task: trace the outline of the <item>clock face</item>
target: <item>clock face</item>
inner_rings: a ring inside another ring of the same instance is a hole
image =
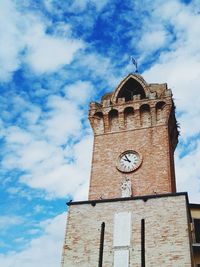
[[[123,172],[131,172],[135,170],[140,166],[141,162],[141,158],[139,154],[137,152],[129,150],[124,152],[119,156],[117,166],[118,170],[122,171]]]

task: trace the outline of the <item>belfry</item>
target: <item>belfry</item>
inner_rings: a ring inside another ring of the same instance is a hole
[[[200,228],[200,205],[196,204],[191,205],[188,201],[187,193],[176,192],[176,186],[174,166],[174,151],[178,142],[178,134],[174,103],[171,90],[164,84],[149,84],[138,74],[130,74],[125,77],[114,91],[103,96],[100,103],[90,102],[89,118],[94,134],[94,141],[89,193],[88,200],[68,203],[69,208],[67,225],[62,258],[62,267],[153,267],[157,266],[164,267],[179,267],[200,266],[200,250],[198,245],[200,241],[198,226]],[[196,227],[191,214],[195,213]]]

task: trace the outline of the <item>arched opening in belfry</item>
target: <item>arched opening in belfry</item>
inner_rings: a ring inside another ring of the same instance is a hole
[[[164,114],[163,110],[166,104],[165,102],[161,101],[157,103],[156,106],[156,116],[157,122],[163,122],[165,118],[164,119]]]
[[[151,117],[150,110],[150,106],[146,104],[142,105],[140,108],[141,124],[143,126],[151,126]]]
[[[124,84],[118,94],[117,99],[118,101],[118,98],[125,98],[125,102],[133,100],[134,96],[138,96],[138,99],[144,99],[145,97],[145,93],[144,89],[140,83],[136,80],[132,78],[129,78]]]
[[[114,109],[110,111],[109,114],[109,119],[110,129],[111,131],[115,131],[119,129],[118,113],[118,111]]]
[[[94,127],[95,133],[100,134],[104,132],[104,126],[103,117],[103,113],[101,112],[96,112],[93,117],[94,119]]]
[[[134,128],[134,109],[132,107],[128,107],[124,109],[124,121],[125,127],[126,129],[130,129]]]

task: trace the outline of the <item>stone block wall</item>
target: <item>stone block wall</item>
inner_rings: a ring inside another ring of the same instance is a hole
[[[90,203],[71,205],[68,217],[67,233],[64,245],[62,267],[97,267],[99,260],[100,239],[102,222],[105,222],[105,228],[103,254],[103,267],[121,266],[126,267],[141,267],[141,220],[144,219],[145,223],[145,255],[146,267],[153,267],[157,266],[168,267],[192,267],[191,258],[189,227],[186,199],[184,194],[175,195],[150,198],[146,202],[142,199],[136,199],[107,202],[100,201],[95,205]],[[123,229],[118,229],[118,240],[114,241],[115,236],[116,218],[120,217],[122,212],[123,221],[127,217],[132,221]],[[120,230],[124,231],[124,235],[129,235],[130,241],[120,240]],[[124,261],[124,266],[120,265],[119,261]]]

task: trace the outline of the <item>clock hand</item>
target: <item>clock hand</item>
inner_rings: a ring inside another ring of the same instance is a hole
[[[128,158],[126,154],[125,156],[126,160],[124,159],[126,161],[131,162]]]

